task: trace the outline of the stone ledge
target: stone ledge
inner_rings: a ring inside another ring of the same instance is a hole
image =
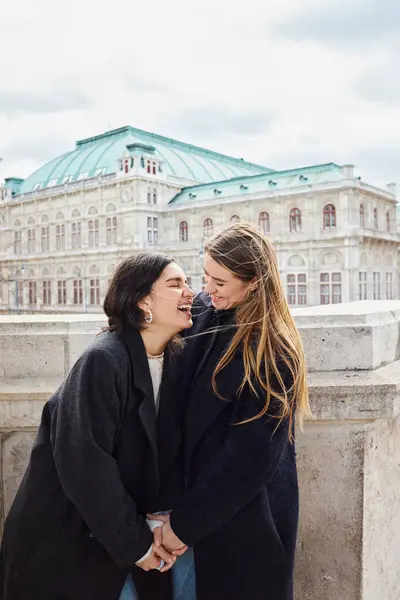
[[[311,404],[314,416],[314,422],[327,421],[365,421],[396,418],[400,413],[400,361],[373,371],[348,371],[311,373],[308,378]],[[59,380],[38,379],[32,378],[23,380],[3,379],[0,383],[0,429],[7,430],[14,428],[21,429],[38,426],[44,403],[48,400],[60,384]]]

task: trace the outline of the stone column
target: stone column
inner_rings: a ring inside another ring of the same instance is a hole
[[[303,434],[298,431],[297,442],[301,506],[296,571],[296,597],[300,600],[397,600],[400,596],[400,434],[400,387],[399,335],[400,301],[360,302],[295,310],[296,320],[300,327],[308,360],[310,392],[315,420],[307,425]]]

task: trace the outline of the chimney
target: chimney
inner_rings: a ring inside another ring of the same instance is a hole
[[[345,179],[350,179],[354,178],[354,165],[350,164],[346,164],[341,167],[342,173]]]
[[[390,182],[392,183],[388,183],[386,187],[387,187],[388,192],[394,196],[396,196],[396,183],[394,182]]]

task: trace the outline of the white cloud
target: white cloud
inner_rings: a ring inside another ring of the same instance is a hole
[[[382,95],[366,84],[371,74],[382,68],[389,76],[397,51],[388,44],[367,46],[365,32],[374,24],[363,18],[363,49],[336,41],[334,35],[318,36],[318,19],[327,32],[330,16],[320,11],[314,0],[248,0],[245,4],[206,0],[196,4],[181,0],[140,3],[124,0],[112,5],[101,2],[72,0],[62,5],[45,0],[35,2],[3,0],[0,6],[1,37],[0,136],[1,176],[26,176],[48,159],[74,148],[74,140],[128,124],[278,168],[299,166],[315,160],[319,162],[360,160],[359,169],[383,183],[388,176],[387,164],[395,166],[400,145],[400,107],[393,99],[393,86],[388,86],[392,101],[382,109]],[[354,8],[348,18],[347,36],[358,35]],[[369,15],[376,15],[380,0],[368,0]],[[376,152],[376,164],[371,165],[374,147],[387,150]],[[299,26],[298,35],[288,35],[296,30],[296,22]]]

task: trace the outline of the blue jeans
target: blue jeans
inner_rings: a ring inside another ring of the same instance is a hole
[[[178,558],[172,570],[173,600],[196,600],[195,579],[195,570],[193,549],[189,548],[185,554]],[[140,600],[130,573],[126,580],[120,596],[118,600]]]

